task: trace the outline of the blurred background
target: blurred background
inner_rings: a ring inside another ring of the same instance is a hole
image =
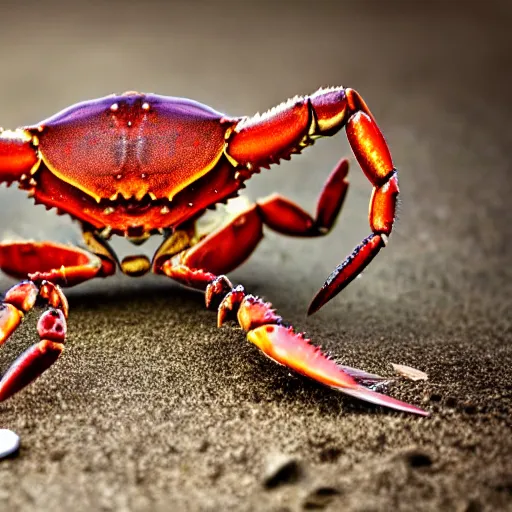
[[[107,282],[91,282],[69,292],[73,311],[68,352],[49,378],[17,398],[16,405],[0,405],[0,421],[18,430],[32,450],[24,459],[0,467],[7,506],[28,506],[31,487],[41,491],[31,496],[41,509],[53,507],[67,488],[68,499],[81,495],[72,482],[85,482],[88,500],[95,492],[101,507],[143,509],[172,491],[179,500],[192,496],[206,509],[222,505],[240,510],[239,498],[251,497],[267,510],[289,502],[261,496],[257,470],[269,443],[319,465],[318,474],[358,474],[345,487],[346,510],[367,510],[378,494],[382,507],[395,507],[404,491],[416,505],[424,498],[431,509],[467,510],[483,496],[500,508],[510,494],[510,442],[506,440],[510,414],[512,185],[511,149],[512,14],[509,1],[240,1],[0,2],[0,125],[7,129],[37,122],[74,103],[128,89],[191,98],[231,115],[253,115],[298,94],[311,94],[321,86],[342,85],[358,89],[373,112],[387,140],[400,175],[401,200],[398,220],[389,244],[360,279],[312,319],[303,318],[308,302],[333,268],[369,231],[367,216],[371,187],[351,156],[350,190],[338,224],[330,237],[300,241],[269,233],[249,262],[233,274],[233,279],[272,301],[287,320],[305,328],[333,353],[345,355],[347,364],[385,373],[389,361],[410,364],[429,372],[429,385],[403,388],[401,398],[418,403],[421,397],[443,422],[404,427],[391,415],[348,414],[343,421],[330,410],[346,412],[347,401],[316,388],[263,361],[233,334],[219,333],[196,295],[179,292],[174,284],[149,276],[138,281],[120,276]],[[252,200],[278,190],[312,212],[324,179],[342,155],[351,155],[344,132],[251,179],[246,192]],[[172,472],[149,447],[138,453],[137,429],[120,434],[116,417],[136,418],[137,392],[147,398],[149,429],[160,442],[163,430],[151,431],[163,416],[176,419],[173,434],[185,447],[201,441],[200,422],[219,413],[224,435],[209,429],[214,458],[224,464],[221,477],[207,479],[203,452],[172,454],[196,473]],[[0,236],[79,241],[79,227],[68,219],[34,206],[22,191],[0,187]],[[434,472],[421,476],[432,485],[430,496],[417,480],[382,484],[389,492],[373,488],[363,475],[374,475],[372,459],[418,443],[433,450]],[[118,432],[126,448],[109,448],[109,439],[99,440],[94,457],[111,449],[119,462],[90,463],[92,473],[82,468],[83,428],[92,409],[99,418],[93,432]],[[327,464],[304,439],[307,427],[342,446],[342,456]],[[448,395],[458,403],[486,404],[488,419],[464,417],[464,408],[443,406]],[[134,449],[143,463],[144,484],[123,480],[124,470],[133,460]],[[66,446],[66,476],[43,457],[53,446]],[[193,396],[202,397],[192,408],[195,420],[185,421],[180,403]],[[158,372],[162,359],[180,380],[172,387]],[[58,413],[54,390],[64,394],[68,413]],[[248,413],[244,422],[235,422],[227,404]],[[453,444],[471,438],[476,447],[471,453]],[[238,463],[232,453],[242,445],[249,455]],[[212,382],[207,399],[199,393],[208,375]],[[20,474],[25,474],[22,497],[14,493]],[[244,394],[248,388],[266,398],[262,403]],[[250,421],[259,411],[273,422]],[[168,359],[143,344],[169,352]],[[62,432],[80,441],[71,447]],[[130,247],[116,241],[122,257]],[[504,478],[503,493],[491,485]],[[157,399],[154,382],[165,382]],[[13,282],[0,276],[0,290]],[[376,440],[387,435],[386,446]]]

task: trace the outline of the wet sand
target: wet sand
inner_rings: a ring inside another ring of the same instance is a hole
[[[413,9],[409,3],[369,2],[271,2],[175,3],[82,4],[76,7],[34,3],[0,5],[0,125],[10,127],[36,122],[75,102],[128,89],[191,97],[235,116],[262,111],[294,95],[311,93],[321,86],[342,84],[356,88],[365,98],[385,134],[400,174],[401,200],[399,218],[389,244],[364,274],[318,314],[305,319],[308,302],[334,266],[369,232],[367,214],[370,186],[351,157],[351,189],[337,226],[327,238],[301,241],[268,233],[253,257],[230,277],[273,302],[283,316],[348,365],[392,376],[391,363],[407,364],[428,373],[428,382],[399,381],[388,389],[389,394],[428,409],[432,417],[421,418],[384,410],[349,398],[297,376],[267,360],[234,326],[215,328],[215,314],[204,309],[202,296],[163,279],[117,277],[68,290],[71,310],[67,348],[61,360],[36,383],[0,407],[0,427],[15,430],[23,441],[18,457],[0,461],[0,511],[115,510],[237,510],[292,511],[316,508],[350,511],[405,510],[512,510],[511,366],[512,298],[511,129],[510,9],[502,3],[434,2]],[[351,155],[344,134],[318,143],[302,155],[249,181],[247,193],[253,199],[279,190],[312,212],[322,183],[341,155]],[[68,219],[34,206],[17,190],[0,188],[1,235],[70,241],[79,240],[78,228]],[[35,338],[34,314],[0,352],[0,369]],[[268,486],[268,465],[281,457],[289,464]],[[1,276],[0,290],[14,282]],[[131,248],[119,243],[121,257]]]

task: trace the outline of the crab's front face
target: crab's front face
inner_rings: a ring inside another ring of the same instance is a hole
[[[98,227],[105,226],[126,234],[128,228],[146,231],[169,226],[170,215],[180,201],[173,200],[178,196],[187,196],[187,210],[199,203],[204,207],[219,200],[228,177],[224,176],[222,182],[201,192],[209,197],[198,198],[184,193],[214,169],[230,166],[223,156],[226,133],[234,123],[224,119],[222,114],[194,101],[148,94],[127,93],[120,96],[110,96],[76,105],[67,109],[35,126],[26,128],[38,145],[41,163],[33,178],[37,181],[35,200],[54,206]]]

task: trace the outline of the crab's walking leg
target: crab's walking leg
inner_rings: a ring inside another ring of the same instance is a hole
[[[307,340],[303,334],[295,333],[293,328],[284,326],[281,318],[273,309],[271,305],[252,295],[247,295],[242,286],[233,287],[228,278],[220,274],[235,267],[245,259],[261,238],[261,220],[257,204],[234,219],[231,223],[208,236],[195,246],[163,261],[159,258],[160,264],[154,267],[154,272],[164,274],[188,286],[205,291],[206,305],[210,308],[218,308],[218,325],[221,326],[227,319],[236,319],[241,327],[247,332],[248,339],[257,346],[271,359],[319,382],[357,398],[403,411],[427,416],[425,411],[369,389],[362,385],[363,382],[377,382],[379,377],[362,371],[340,366]]]
[[[153,272],[162,273],[184,284],[197,288],[198,281],[204,281],[205,286],[217,275],[227,273],[233,270],[246,260],[254,250],[263,236],[263,226],[265,225],[280,233],[292,236],[313,237],[325,235],[332,227],[341,208],[348,185],[346,178],[348,167],[347,159],[342,159],[334,169],[323,187],[317,202],[317,210],[314,218],[292,201],[279,194],[274,194],[258,201],[240,213],[227,224],[207,236],[198,243],[185,250],[179,248],[188,246],[189,236],[183,231],[178,230],[169,240],[164,242],[153,259]],[[209,269],[206,272],[190,269]],[[181,237],[186,237],[182,244]]]
[[[244,169],[239,174],[251,173],[300,151],[319,137],[333,135],[345,126],[353,152],[363,171],[373,186],[369,217],[372,232],[330,275],[311,303],[307,313],[312,314],[324,305],[360,274],[386,243],[386,238],[392,230],[398,193],[398,178],[385,140],[367,106],[356,91],[339,87],[320,91],[308,97],[298,97],[262,115],[242,120],[235,128],[228,142],[226,153],[233,163]]]
[[[315,236],[326,235],[333,227],[344,201],[348,187],[347,175],[349,167],[347,159],[342,159],[334,169],[325,183],[318,199],[315,218],[313,218],[299,206],[279,194],[273,194],[267,198],[257,201],[260,214],[265,224],[272,229],[282,234],[294,236]]]
[[[107,275],[116,269],[107,259],[77,248],[49,242],[2,242],[0,246],[0,269],[13,277],[29,279],[10,288],[0,302],[0,346],[4,344],[20,324],[25,314],[32,309],[39,299],[49,307],[40,317],[37,326],[40,341],[36,343],[23,352],[7,370],[0,380],[0,402],[7,399],[33,381],[55,362],[63,350],[67,329],[68,303],[59,285],[71,286],[100,275]]]
[[[63,350],[67,327],[68,303],[59,287],[45,280],[39,288],[33,282],[28,281],[17,284],[7,291],[0,306],[0,345],[4,343],[21,322],[23,315],[33,307],[38,297],[43,298],[51,307],[43,313],[38,322],[37,329],[40,341],[30,347],[17,358],[2,377],[0,381],[0,403],[22,389],[40,375],[55,362]]]

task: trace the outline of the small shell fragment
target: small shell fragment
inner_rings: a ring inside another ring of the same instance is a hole
[[[0,429],[0,459],[7,457],[15,453],[19,449],[20,443],[20,439],[18,435],[14,432],[8,429]]]
[[[400,375],[413,381],[428,380],[428,376],[426,373],[414,368],[404,365],[391,363],[395,372]]]

